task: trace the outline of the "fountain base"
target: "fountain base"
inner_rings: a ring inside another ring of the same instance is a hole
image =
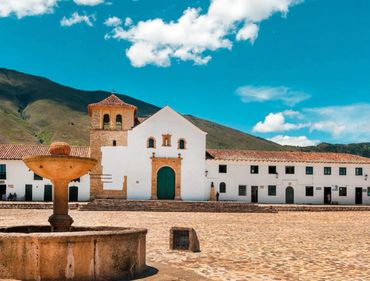
[[[58,215],[54,214],[50,216],[48,220],[52,227],[51,231],[52,230],[54,232],[66,232],[70,231],[72,223],[74,222],[71,216],[67,215]]]
[[[0,279],[45,280],[117,280],[140,273],[146,269],[146,229],[121,228],[117,227],[70,227],[70,232],[52,232],[51,226],[18,226],[6,228],[0,228]]]

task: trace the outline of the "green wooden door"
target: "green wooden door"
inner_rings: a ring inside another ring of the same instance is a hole
[[[32,194],[32,185],[30,185],[26,184],[25,187],[25,201],[32,201],[33,197]]]
[[[157,195],[158,199],[167,200],[173,200],[175,196],[175,173],[173,169],[169,167],[163,167],[158,171],[157,176]]]
[[[289,187],[286,188],[286,203],[289,204],[293,204],[294,202],[294,190],[293,188],[289,186]]]
[[[78,187],[74,186],[70,186],[72,187],[69,187],[69,202],[77,202],[78,200]]]
[[[46,201],[47,202],[52,201],[52,186],[50,185],[45,185],[44,190],[44,201]]]

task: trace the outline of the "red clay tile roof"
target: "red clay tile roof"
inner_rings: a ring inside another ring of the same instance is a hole
[[[367,158],[355,155],[343,153],[332,153],[310,152],[299,152],[277,151],[263,151],[241,150],[227,150],[207,149],[207,159],[221,160],[242,161],[262,161],[285,162],[305,162],[328,163],[357,163],[370,164],[370,158]]]
[[[50,155],[48,151],[50,146],[46,145],[39,145],[17,144],[0,144],[0,160],[21,160],[24,156],[46,155]],[[86,146],[71,146],[71,156],[88,157],[90,156],[90,147]]]
[[[89,104],[88,107],[89,114],[91,113],[90,110],[93,107],[97,106],[112,107],[130,107],[135,109],[136,111],[137,107],[136,106],[126,103],[116,96],[117,95],[112,94],[112,95],[101,101],[96,103]]]

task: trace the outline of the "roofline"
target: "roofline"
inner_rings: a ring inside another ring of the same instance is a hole
[[[252,159],[254,158],[248,159],[209,159],[209,158],[205,160],[208,161],[229,162],[264,162],[285,163],[304,163],[325,164],[363,164],[370,165],[370,161],[368,162],[364,162],[358,161],[360,162],[352,161],[346,161],[342,162],[334,161],[318,161],[314,160],[310,161],[286,160],[286,159],[281,160],[273,159]]]
[[[155,116],[165,109],[169,109],[183,119],[187,122],[192,126],[205,135],[206,135],[209,133],[205,132],[188,120],[181,114],[179,113],[175,110],[170,107],[171,106],[166,105],[152,115],[147,118],[142,122],[138,125],[134,127],[136,128],[140,126],[140,125],[144,123],[148,120]]]

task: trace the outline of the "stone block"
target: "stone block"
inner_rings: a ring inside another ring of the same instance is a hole
[[[193,228],[185,227],[172,227],[170,231],[170,249],[173,250],[178,250],[196,252],[200,252],[200,244],[196,232]]]

